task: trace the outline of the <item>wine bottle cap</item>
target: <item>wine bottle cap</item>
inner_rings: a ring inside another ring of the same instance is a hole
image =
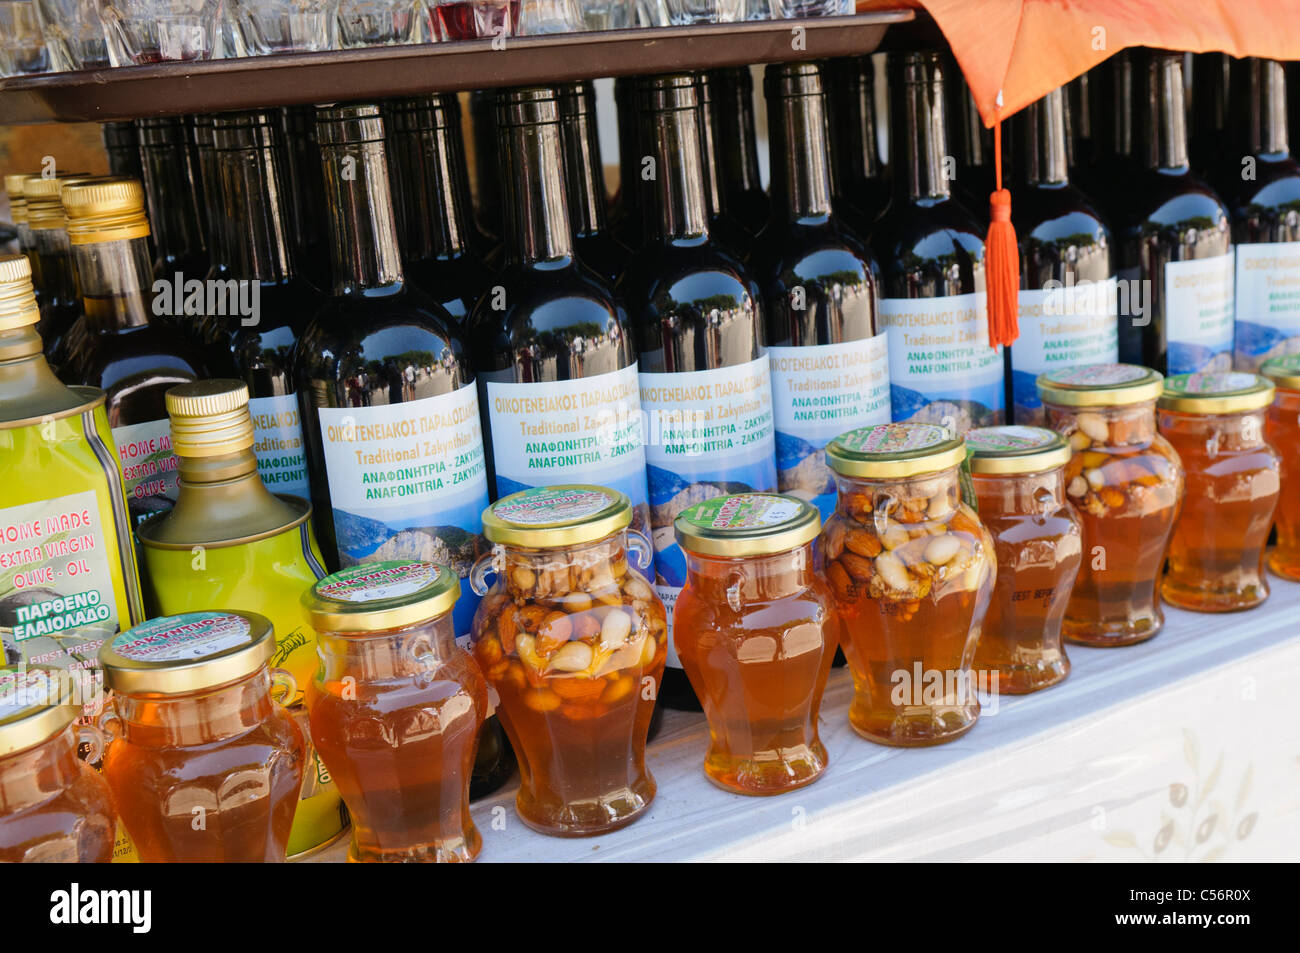
[[[40,174],[27,176],[23,183],[23,191],[26,204],[27,222],[31,228],[40,230],[55,229],[62,229],[66,227],[66,219],[60,196],[64,180],[76,178],[87,178],[86,172],[60,174],[48,177]]]
[[[247,386],[241,381],[230,379],[209,379],[178,385],[169,389],[165,395],[165,404],[170,420],[173,450],[180,457],[210,457],[236,453],[253,447],[254,431],[248,406],[249,396]]]
[[[78,245],[139,238],[149,235],[149,226],[144,207],[144,191],[138,180],[126,177],[95,177],[70,181],[62,188],[62,204],[67,216],[67,229],[71,244]]]
[[[32,285],[30,262],[24,254],[0,255],[0,331],[8,331],[37,324],[40,316]]]
[[[9,201],[11,218],[14,224],[23,224],[27,223],[26,202],[24,191],[24,182],[29,177],[30,173],[9,173],[4,176],[4,188]]]

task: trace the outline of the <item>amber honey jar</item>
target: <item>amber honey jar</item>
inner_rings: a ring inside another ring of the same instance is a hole
[[[310,624],[317,632],[320,664],[308,695],[312,741],[340,791],[354,822],[349,860],[368,862],[461,862],[474,860],[481,848],[481,837],[469,814],[469,788],[479,732],[488,712],[488,692],[483,676],[467,652],[456,644],[451,612],[460,594],[459,577],[446,567],[422,561],[387,561],[350,567],[319,580],[303,598]]]
[[[820,704],[839,636],[839,623],[829,586],[819,574],[814,544],[821,527],[818,509],[807,501],[775,494],[741,494],[718,497],[692,505],[676,517],[673,530],[686,559],[687,581],[674,606],[673,637],[677,654],[708,719],[710,742],[703,766],[707,777],[725,789],[745,794],[776,794],[810,784],[824,772],[829,758],[817,732]]]
[[[1261,376],[1242,372],[1199,372],[1168,377],[1158,403],[1158,432],[1172,444],[1185,468],[1185,489],[1181,511],[1168,546],[1161,595],[1170,604],[1197,611],[1213,612],[1246,609],[1261,604],[1270,593],[1263,564],[1264,552],[1280,493],[1280,456],[1265,440],[1265,416],[1274,398],[1274,385]]]
[[[301,786],[305,757],[304,735],[282,704],[298,693],[291,674],[267,666],[277,649],[273,629],[267,618],[250,612],[210,611],[160,617],[121,633],[100,648],[100,662],[114,695],[101,723],[111,735],[102,766],[121,819],[143,862],[283,862]]]
[[[484,535],[494,548],[475,564],[470,583],[483,595],[473,625],[474,655],[500,697],[499,714],[518,759],[522,779],[515,806],[524,823],[540,832],[565,836],[594,835],[626,825],[645,812],[655,794],[655,783],[645,766],[645,742],[666,660],[667,629],[665,608],[640,570],[652,564],[650,542],[629,527],[633,513],[628,497],[618,491],[588,484],[531,488],[499,499],[482,516]],[[489,589],[486,577],[496,575]]]
[[[990,673],[988,688],[1004,694],[1026,694],[1057,684],[1067,676],[1071,666],[1062,645],[1061,627],[1081,559],[1081,522],[1066,500],[1064,469],[1072,454],[1064,437],[1043,427],[1005,426],[970,430],[965,435],[980,519],[993,537],[997,561],[996,585],[975,655],[975,670]]]
[[[1281,493],[1275,513],[1276,543],[1268,557],[1269,568],[1278,575],[1291,580],[1300,581],[1300,354],[1293,354],[1265,361],[1259,372],[1275,385],[1275,399],[1266,412],[1265,438],[1279,455]]]
[[[959,470],[966,456],[965,441],[942,426],[916,423],[894,423],[864,427],[836,437],[826,448],[826,461],[837,477],[837,503],[820,536],[826,573],[842,623],[842,644],[856,686],[848,718],[854,730],[870,740],[889,745],[920,746],[947,742],[971,730],[979,715],[978,687],[972,667],[979,632],[994,588],[996,568],[993,540],[959,490]]]
[[[1163,376],[1154,370],[1130,364],[1101,364],[1064,369],[1039,376],[1037,384],[1050,428],[1067,437],[1073,455],[1065,468],[1066,494],[1082,523],[1083,558],[1066,611],[1063,632],[1070,641],[1097,646],[1118,646],[1142,642],[1156,635],[1164,623],[1157,588],[1167,544],[1177,516],[1184,485],[1183,467],[1175,450],[1156,430],[1155,403],[1163,388]]]
[[[100,735],[95,729],[75,722],[98,685],[84,673],[33,666],[0,668],[0,863],[43,862],[72,863],[107,863],[112,859],[116,821],[108,784],[78,756],[78,742],[89,744],[91,761],[100,756]]]

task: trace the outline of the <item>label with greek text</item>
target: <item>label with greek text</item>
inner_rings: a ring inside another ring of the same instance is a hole
[[[258,460],[259,475],[272,493],[294,495],[310,500],[298,401],[295,394],[250,398],[249,409],[255,433],[253,450]]]
[[[1300,352],[1300,242],[1240,244],[1235,249],[1235,367],[1240,370],[1256,372],[1266,360]]]
[[[1231,370],[1234,344],[1234,255],[1230,253],[1216,257],[1166,263],[1164,267],[1164,312],[1166,319],[1167,374],[1179,374],[1205,370],[1216,371]]]

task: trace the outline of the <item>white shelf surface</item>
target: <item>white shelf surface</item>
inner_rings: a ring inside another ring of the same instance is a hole
[[[869,743],[854,733],[846,720],[852,685],[846,669],[833,670],[821,711],[821,734],[831,760],[824,777],[804,789],[765,799],[731,794],[708,782],[701,769],[707,738],[703,715],[669,711],[647,758],[659,791],[648,812],[625,829],[589,839],[553,838],[529,830],[514,813],[515,783],[472,806],[484,839],[479,862],[510,861],[1185,860],[1300,860],[1300,585],[1270,576],[1273,593],[1264,606],[1245,612],[1212,616],[1165,607],[1166,627],[1156,638],[1140,645],[1114,649],[1067,648],[1074,670],[1060,685],[1028,696],[999,698],[964,738],[923,750],[892,748]],[[313,858],[324,863],[345,858],[345,840]]]

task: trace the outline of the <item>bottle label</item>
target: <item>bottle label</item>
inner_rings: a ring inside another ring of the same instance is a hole
[[[1235,365],[1239,370],[1256,371],[1267,359],[1300,352],[1300,242],[1245,244],[1236,247],[1235,290]]]
[[[169,420],[164,419],[111,428],[121,464],[126,499],[133,526],[138,526],[146,517],[170,510],[178,497],[179,487],[178,467],[179,462],[172,449]]]
[[[488,415],[498,497],[502,497],[533,487],[569,483],[585,483],[615,488],[626,494],[635,508],[632,528],[645,533],[648,514],[643,423],[639,401],[637,364],[617,371],[573,380],[530,383],[486,381]]]
[[[405,558],[441,563],[466,578],[480,550],[480,520],[489,502],[476,387],[471,383],[451,393],[398,404],[344,408],[318,408],[340,565],[344,567]],[[454,611],[456,633],[467,632],[478,600],[468,589]]]
[[[97,666],[99,645],[119,631],[121,615],[115,599],[110,560],[118,557],[106,550],[106,537],[94,490],[85,491],[0,509],[0,642],[4,643],[0,665],[24,663],[65,668]]]
[[[250,398],[249,409],[255,433],[253,450],[257,458],[260,477],[271,492],[298,496],[304,499],[310,499],[297,394]]]
[[[871,338],[828,345],[769,348],[779,490],[813,502],[825,518],[835,507],[835,482],[821,452],[829,441],[850,429],[890,421],[889,361],[887,333],[883,332]]]
[[[1167,374],[1178,374],[1206,370],[1231,370],[1234,340],[1234,255],[1230,252],[1216,257],[1166,263],[1164,274],[1164,311],[1166,323]]]
[[[927,298],[881,298],[878,312],[888,334],[892,415],[894,420],[936,423],[958,431],[1004,423],[1005,402],[1002,349],[989,347],[986,296],[981,292],[963,295]]]
[[[1057,288],[1019,291],[1019,337],[1011,346],[1012,386],[1015,419],[1022,423],[1042,423],[1044,416],[1036,385],[1037,376],[1061,368],[1118,362],[1118,281],[1113,277],[1104,281],[1082,281]]]
[[[751,491],[770,492],[776,489],[775,443],[770,380],[770,360],[767,355],[744,364],[696,372],[640,374],[640,399],[647,423],[646,461],[655,554],[656,590],[669,611],[669,665],[681,667],[671,640],[671,611],[686,576],[685,558],[674,536],[673,523],[678,514],[695,503],[724,494]]]

